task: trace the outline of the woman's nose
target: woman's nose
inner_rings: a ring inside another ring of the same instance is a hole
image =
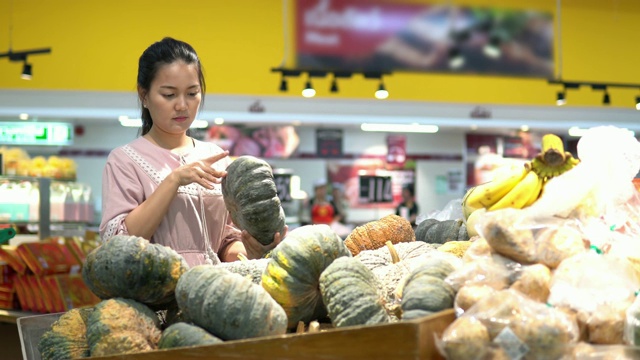
[[[181,96],[177,98],[176,105],[176,110],[180,110],[179,111],[188,109],[187,108],[187,102],[185,98]]]

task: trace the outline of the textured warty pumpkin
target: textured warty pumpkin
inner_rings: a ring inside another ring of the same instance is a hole
[[[170,326],[163,331],[158,344],[159,349],[166,349],[171,348],[193,346],[210,345],[220,343],[223,341],[200,327],[195,325],[183,322],[179,322]]]
[[[263,160],[246,155],[237,158],[226,168],[227,176],[222,179],[221,186],[225,205],[233,221],[241,230],[245,230],[261,243],[265,245],[272,243],[276,232],[283,233],[285,226],[285,215],[280,201],[270,165]]]
[[[94,308],[75,308],[61,315],[48,331],[43,334],[38,343],[38,349],[43,360],[51,360],[74,359],[86,357],[90,356],[90,351],[86,336],[86,324],[89,316]]]
[[[84,281],[92,292],[102,299],[119,297],[136,300],[152,307],[162,307],[175,301],[174,292],[179,277],[188,270],[188,265],[182,256],[170,248],[157,244],[153,244],[141,237],[122,235],[117,235],[112,237],[99,247],[95,249],[87,255],[82,271]]]
[[[437,258],[431,258],[412,271],[406,279],[403,287],[401,307],[402,307],[402,319],[407,320],[427,315],[450,308],[453,308],[455,295],[455,290],[447,283],[443,280],[456,269],[447,261]]]
[[[88,318],[87,337],[92,357],[127,354],[150,351],[156,349],[161,335],[159,320],[155,312],[145,305],[130,299],[116,298],[101,301]]]
[[[273,250],[262,278],[262,285],[266,290],[284,309],[287,314],[289,328],[295,328],[299,321],[308,322],[326,316],[326,311],[319,288],[319,279],[322,272],[337,258],[345,256],[351,257],[351,253],[345,246],[341,238],[327,225],[307,225],[292,230],[278,246]]]
[[[244,277],[230,272],[222,268],[209,265],[199,265],[191,269],[180,278],[176,290],[176,297],[178,305],[185,319],[201,327],[210,333],[224,340],[243,339],[264,336],[285,334],[287,326],[287,316],[281,306],[269,296],[263,288]]]
[[[337,259],[322,272],[319,283],[323,301],[326,306],[332,324],[336,327],[385,323],[389,322],[390,318],[386,310],[387,298],[385,292],[372,272],[363,265],[359,260],[349,257],[343,257]]]
[[[394,244],[402,242],[411,242],[416,240],[415,233],[409,221],[404,218],[394,214],[390,214],[378,220],[372,221],[357,227],[349,234],[345,240],[345,244],[353,255],[357,255],[360,251],[377,249],[383,247],[388,240]]]

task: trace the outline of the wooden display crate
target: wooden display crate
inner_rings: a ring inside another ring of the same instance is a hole
[[[315,333],[288,334],[261,338],[231,341],[215,345],[164,350],[128,355],[104,357],[103,359],[171,360],[178,359],[231,359],[235,360],[268,359],[386,359],[402,360],[433,359],[443,359],[435,345],[435,336],[439,337],[449,324],[455,320],[455,310],[451,309],[424,318],[395,323],[369,326],[356,326],[338,329],[330,329]]]

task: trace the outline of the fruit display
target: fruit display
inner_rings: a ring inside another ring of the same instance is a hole
[[[241,230],[245,230],[265,246],[273,242],[275,232],[283,234],[285,227],[285,215],[279,198],[271,167],[266,161],[247,155],[238,157],[226,168],[227,176],[222,179],[222,191],[225,205],[233,221]]]
[[[474,211],[481,209],[492,211],[507,208],[521,209],[532,205],[540,196],[544,189],[546,182],[574,168],[580,161],[569,152],[565,151],[562,140],[556,134],[545,134],[542,139],[542,148],[540,153],[521,167],[516,166],[499,174],[491,181],[476,186],[468,190],[463,198],[462,205],[464,217],[468,219]]]
[[[447,283],[443,280],[456,269],[448,262],[440,258],[432,258],[412,270],[406,278],[405,282],[402,289],[402,299],[401,303],[402,313],[402,319],[407,320],[429,315],[453,307],[455,294],[455,290]]]
[[[54,322],[51,328],[43,334],[38,343],[38,349],[43,359],[71,359],[87,357],[90,355],[90,351],[86,336],[86,331],[88,318],[94,308],[76,308],[62,314],[58,320]]]
[[[162,333],[158,345],[158,349],[167,349],[179,347],[204,345],[208,345],[222,343],[222,340],[212,335],[198,326],[183,322],[178,322],[167,327]]]
[[[71,158],[52,155],[48,157],[40,156],[31,157],[24,149],[17,147],[8,147],[2,146],[0,149],[4,164],[5,175],[40,177],[48,177],[61,180],[75,180],[77,173],[77,163]]]
[[[462,219],[453,219],[440,221],[432,218],[420,222],[415,230],[416,240],[428,243],[444,244],[449,241],[460,241],[469,240],[469,236],[466,225]]]

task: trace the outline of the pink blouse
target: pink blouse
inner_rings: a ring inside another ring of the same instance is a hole
[[[163,180],[173,170],[182,165],[218,154],[224,150],[214,144],[195,140],[195,147],[181,156],[159,147],[141,136],[128,144],[114,149],[109,156],[103,174],[102,197],[102,221],[100,227],[100,237],[104,241],[117,234],[129,234],[124,220],[129,213],[152,194]],[[219,261],[215,253],[220,253],[233,242],[241,240],[240,232],[231,221],[224,203],[220,185],[216,183],[211,191],[198,184],[193,183],[186,186],[180,186],[176,196],[172,201],[168,211],[150,241],[170,247],[182,255],[191,267],[196,265],[205,263],[207,258],[211,258],[214,264]],[[230,158],[225,158],[212,165],[216,170],[224,170],[230,163]],[[208,234],[209,247],[205,241]]]

